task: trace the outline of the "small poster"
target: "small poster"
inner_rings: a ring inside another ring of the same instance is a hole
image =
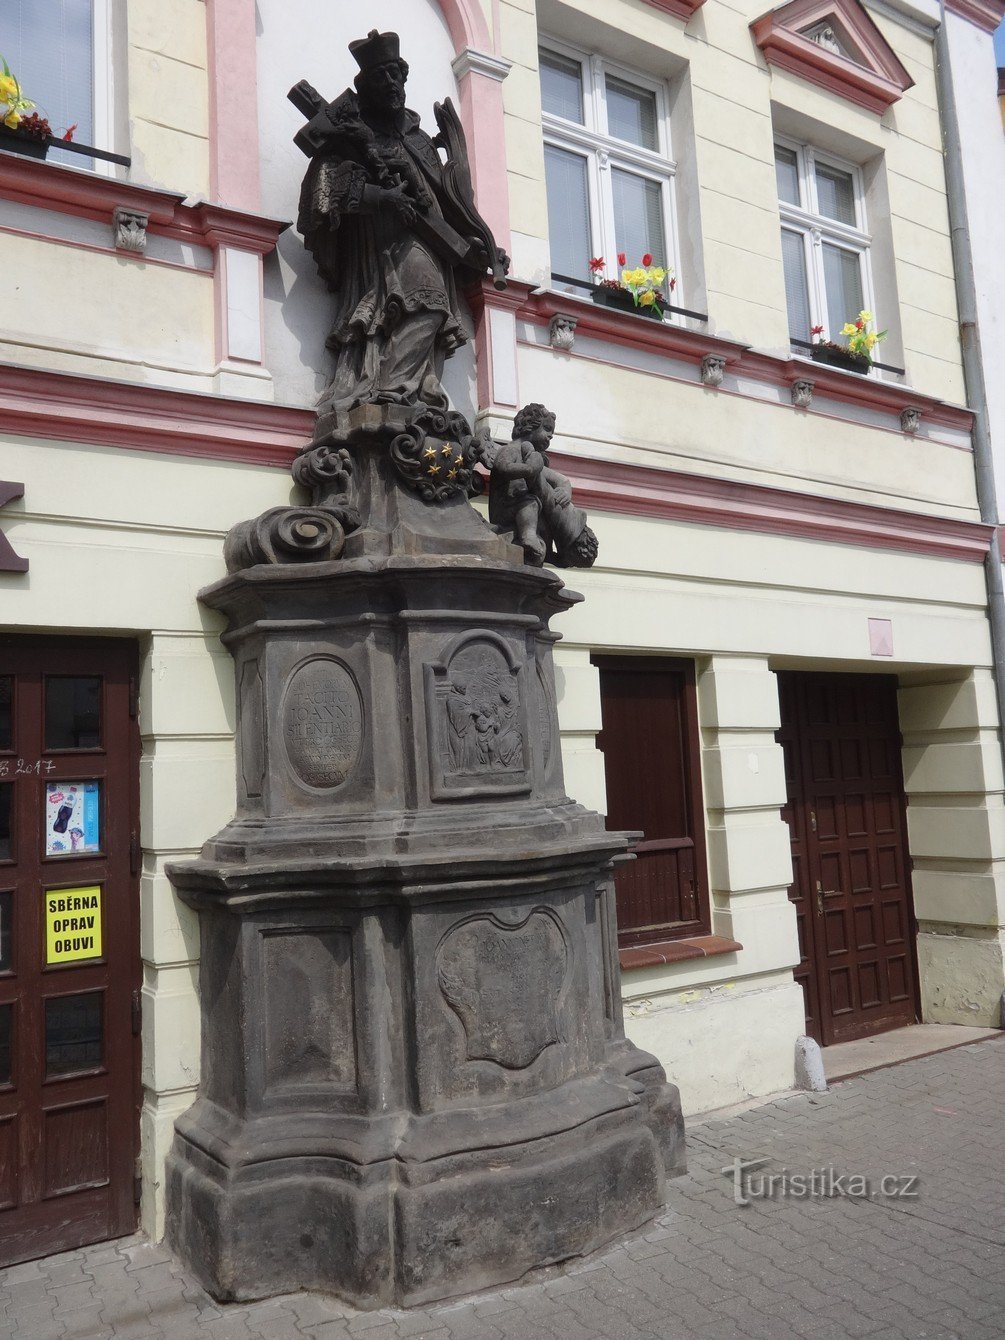
[[[52,965],[100,957],[102,953],[101,906],[101,887],[94,886],[46,891],[46,964]]]
[[[99,781],[78,782],[47,782],[46,787],[46,856],[52,856],[100,852]]]

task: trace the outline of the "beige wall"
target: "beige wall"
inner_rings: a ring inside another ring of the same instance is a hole
[[[686,63],[688,82],[680,95],[690,101],[694,135],[688,134],[690,117],[677,117],[673,150],[682,179],[695,169],[699,200],[678,197],[678,212],[688,228],[700,217],[702,274],[680,274],[686,306],[693,287],[708,302],[709,330],[785,355],[788,345],[773,153],[773,131],[794,135],[862,165],[870,184],[868,203],[877,296],[888,297],[877,317],[892,333],[883,349],[884,361],[906,365],[909,382],[924,392],[961,404],[965,397],[958,340],[952,263],[931,40],[886,11],[869,13],[916,82],[882,118],[788,72],[766,66],[747,25],[764,12],[763,0],[733,6],[710,0],[686,25],[656,9],[624,0],[538,0],[539,30],[669,81],[677,91],[681,67]],[[501,0],[502,53],[515,64],[504,88],[515,274],[544,283],[550,274],[533,0]]]

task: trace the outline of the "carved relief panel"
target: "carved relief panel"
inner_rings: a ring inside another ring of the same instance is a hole
[[[462,798],[525,793],[531,789],[531,748],[528,734],[527,681],[523,666],[503,640],[487,632],[461,641],[444,660],[426,665],[426,702],[432,799]]]
[[[300,664],[290,676],[285,690],[281,712],[282,733],[290,768],[304,786],[317,790],[331,790],[343,784],[355,769],[362,751],[364,720],[362,697],[352,674],[342,662],[332,657],[316,656]]]

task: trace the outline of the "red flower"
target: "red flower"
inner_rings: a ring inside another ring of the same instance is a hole
[[[77,129],[77,123],[72,124],[62,136],[63,141],[68,142],[72,142],[74,134]]]
[[[647,252],[643,255],[642,260],[642,265],[645,267],[649,267],[652,263],[653,259],[652,254]]]
[[[676,281],[675,277],[671,277],[669,281],[669,289],[672,293],[676,287]]]
[[[810,332],[811,336],[823,335],[825,329],[823,325],[819,325],[811,327]]]
[[[604,270],[605,266],[605,260],[601,257],[594,257],[589,260],[589,270],[594,273]]]
[[[863,321],[860,319],[855,322],[856,329],[861,330],[863,329],[864,325]]]
[[[619,266],[626,266],[626,253],[620,251],[617,258]]]

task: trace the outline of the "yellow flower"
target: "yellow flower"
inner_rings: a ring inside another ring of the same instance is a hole
[[[858,333],[858,329],[853,323],[846,323],[842,328],[840,333],[846,337],[854,335]]]
[[[3,123],[8,129],[17,129],[21,119],[20,113],[11,110],[5,117]]]
[[[872,349],[877,342],[877,336],[874,332],[870,332],[865,338],[865,344],[868,349]]]
[[[867,310],[862,310],[859,314],[858,319],[865,323],[870,323],[873,319],[873,314]]]
[[[666,271],[661,267],[653,267],[650,272],[652,280],[659,285],[665,279]]]
[[[18,97],[18,85],[13,76],[0,73],[0,102],[11,104]]]
[[[627,269],[622,271],[621,278],[622,284],[628,286],[633,282],[633,276],[634,272]]]
[[[639,301],[640,305],[645,306],[653,305],[655,301],[655,296],[652,291],[648,291],[640,295]]]

